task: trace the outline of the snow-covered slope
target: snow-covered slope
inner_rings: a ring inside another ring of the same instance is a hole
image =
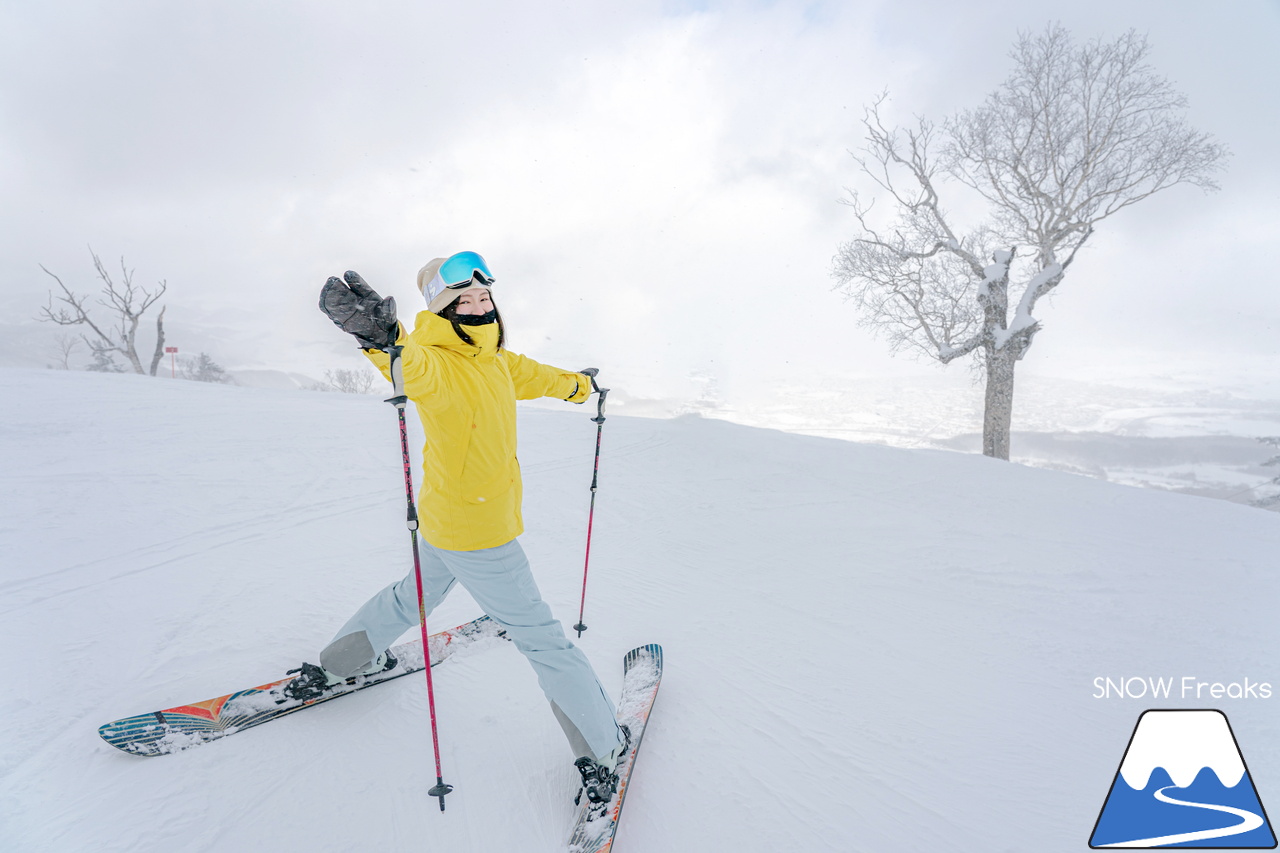
[[[622,653],[641,642],[663,643],[668,668],[623,819],[617,851],[1081,851],[1139,713],[1147,707],[1222,707],[1229,716],[1264,803],[1280,795],[1280,732],[1272,699],[1095,699],[1095,677],[1195,676],[1199,681],[1280,681],[1275,661],[1280,515],[1215,501],[1153,492],[938,450],[906,450],[780,433],[694,417],[659,420],[613,416],[606,422],[584,647],[612,691],[620,687]],[[0,369],[0,573],[0,723],[0,824],[4,851],[557,851],[568,824],[576,771],[525,661],[506,645],[461,655],[436,670],[445,780],[457,786],[444,815],[425,795],[434,779],[423,683],[411,677],[183,754],[147,760],[121,754],[96,738],[99,723],[269,680],[314,654],[356,605],[408,567],[394,411],[376,398],[169,382],[134,376]],[[587,408],[521,411],[527,533],[523,538],[544,593],[565,624],[575,620],[595,431]],[[430,620],[438,628],[476,615],[466,594],[455,594]]]

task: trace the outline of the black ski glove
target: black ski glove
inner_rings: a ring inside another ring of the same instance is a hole
[[[594,380],[600,371],[596,368],[591,368],[587,368],[577,371],[578,374],[585,375],[590,379],[594,391],[599,391],[599,387]],[[575,387],[574,391],[567,399],[571,399],[579,393],[580,387],[580,383],[575,383]],[[581,401],[575,401],[579,404],[585,403],[585,399]]]
[[[394,344],[398,335],[398,329],[394,297],[381,298],[355,271],[347,271],[344,275],[345,281],[336,277],[330,277],[323,287],[319,304],[320,309],[343,331],[353,335],[363,349],[383,349]]]

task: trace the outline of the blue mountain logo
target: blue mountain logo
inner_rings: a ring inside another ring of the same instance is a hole
[[[1146,710],[1139,718],[1089,841],[1090,848],[1150,849],[1171,847],[1210,849],[1275,849],[1277,841],[1226,716],[1218,710]]]

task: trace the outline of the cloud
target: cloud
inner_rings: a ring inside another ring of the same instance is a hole
[[[1074,344],[1113,347],[1135,318],[1148,318],[1144,347],[1174,346],[1191,334],[1202,348],[1233,332],[1232,312],[1252,303],[1260,329],[1277,313],[1265,268],[1280,178],[1271,154],[1275,108],[1275,8],[1256,3],[1168,16],[1162,3],[1089,3],[1069,9],[1009,2],[974,9],[939,3],[670,3],[453,4],[304,2],[75,3],[10,4],[0,15],[0,172],[9,202],[0,231],[0,259],[13,274],[9,287],[37,309],[47,285],[36,265],[42,261],[84,291],[91,285],[86,243],[111,259],[124,253],[142,280],[169,279],[172,322],[219,325],[223,363],[324,371],[351,356],[314,305],[324,277],[355,267],[411,314],[420,305],[413,274],[428,258],[462,248],[478,249],[493,263],[516,345],[551,363],[597,362],[646,394],[690,390],[691,373],[716,376],[725,394],[806,374],[922,370],[889,358],[830,289],[829,260],[852,226],[837,200],[856,175],[846,149],[858,146],[861,107],[887,86],[901,115],[945,113],[977,102],[1003,78],[1014,34],[1060,16],[1079,38],[1151,28],[1154,64],[1191,93],[1194,120],[1238,151],[1221,193],[1206,200],[1193,191],[1136,208],[1109,226],[1045,312],[1046,331],[1036,343],[1069,369]],[[1239,284],[1227,302],[1183,299],[1211,274]]]

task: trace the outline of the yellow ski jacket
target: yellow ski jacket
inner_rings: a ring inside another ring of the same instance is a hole
[[[397,344],[403,347],[401,357],[405,394],[415,405],[426,436],[423,458],[423,476],[418,499],[420,531],[430,545],[449,550],[470,551],[502,545],[524,532],[521,511],[522,485],[517,455],[515,400],[549,396],[580,403],[586,400],[592,390],[589,377],[546,365],[497,347],[498,323],[465,327],[475,346],[460,340],[449,321],[429,311],[418,313],[413,331],[406,335],[402,326]],[[380,350],[365,350],[367,357],[390,380],[390,356]]]

